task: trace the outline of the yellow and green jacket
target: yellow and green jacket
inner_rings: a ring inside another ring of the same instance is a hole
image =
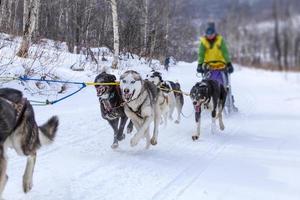
[[[205,37],[201,37],[200,40],[199,52],[198,59],[198,64],[207,63],[209,64],[211,70],[218,70],[223,69],[227,66],[223,63],[227,63],[231,62],[231,61],[227,47],[226,43],[221,35],[217,35],[216,38],[213,43],[209,42]],[[221,62],[216,62],[219,61]]]

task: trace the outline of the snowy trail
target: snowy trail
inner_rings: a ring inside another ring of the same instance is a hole
[[[135,148],[130,148],[129,141],[132,135],[126,135],[125,141],[121,142],[119,149],[113,151],[110,147],[112,140],[112,131],[107,122],[101,119],[99,107],[94,88],[87,88],[77,95],[52,107],[35,107],[36,115],[39,124],[44,123],[51,115],[58,115],[60,119],[60,125],[57,139],[53,145],[42,149],[38,154],[34,177],[34,188],[29,194],[23,194],[21,185],[23,172],[25,165],[25,159],[16,155],[13,151],[9,151],[9,180],[3,196],[7,199],[54,200],[78,199],[82,200],[127,199],[136,200],[145,199],[149,200],[190,199],[201,200],[224,199],[278,199],[299,200],[300,196],[299,188],[300,184],[300,128],[299,119],[300,101],[292,99],[300,92],[300,86],[291,82],[287,82],[281,74],[240,68],[236,72],[232,78],[236,103],[240,110],[239,114],[224,119],[226,130],[213,135],[209,133],[209,118],[206,114],[201,131],[201,137],[199,141],[193,143],[191,136],[194,130],[193,108],[190,100],[186,96],[183,113],[190,118],[182,118],[182,122],[178,125],[169,121],[168,127],[160,127],[158,145],[153,147],[149,150],[144,150],[144,140]],[[195,64],[180,63],[164,76],[171,80],[178,80],[181,84],[184,91],[188,92],[198,79],[195,75]]]

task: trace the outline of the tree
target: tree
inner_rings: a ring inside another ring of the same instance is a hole
[[[277,63],[279,70],[282,70],[281,58],[282,54],[281,46],[280,42],[279,31],[279,21],[278,4],[278,0],[273,0],[273,8],[274,26],[274,42],[276,53]]]
[[[117,4],[117,0],[110,0],[111,9],[112,13],[113,25],[114,45],[114,55],[112,64],[112,68],[116,69],[118,64],[119,56],[119,26],[118,19]]]
[[[34,29],[35,31],[36,20],[38,20],[37,16],[40,3],[40,0],[24,0],[24,16],[23,14],[24,19],[23,34],[21,45],[17,54],[17,56],[25,58],[28,57],[28,52],[33,35]]]

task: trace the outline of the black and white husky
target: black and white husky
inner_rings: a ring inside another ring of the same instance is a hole
[[[149,148],[150,144],[155,145],[157,144],[158,130],[159,121],[161,116],[159,106],[157,99],[158,97],[157,88],[152,82],[142,79],[141,75],[137,71],[129,70],[122,74],[120,78],[120,84],[122,96],[125,103],[124,108],[126,115],[130,118],[137,130],[137,132],[131,140],[131,146],[134,146],[138,144],[139,140],[145,137],[146,139],[146,148]],[[154,121],[153,135],[150,141],[150,125]]]
[[[203,81],[196,83],[192,88],[190,92],[190,96],[194,106],[195,110],[196,132],[192,137],[193,140],[197,140],[199,138],[200,134],[201,115],[202,109],[206,109],[211,110],[212,121],[211,130],[213,134],[214,132],[216,127],[215,122],[218,117],[219,121],[219,124],[220,130],[224,130],[225,128],[223,121],[222,114],[225,105],[226,97],[226,91],[223,85],[219,84],[217,81],[211,80],[203,80]]]
[[[27,156],[27,163],[24,175],[23,176],[23,191],[26,193],[30,191],[32,187],[33,173],[36,160],[37,151],[40,147],[53,141],[56,134],[59,121],[55,115],[51,118],[43,125],[38,127],[38,126],[35,120],[34,111],[29,101],[25,99],[19,90],[8,88],[2,88],[0,91],[0,200],[8,178],[6,174],[7,166],[7,150],[9,147],[14,149],[19,155]]]
[[[176,123],[180,123],[182,110],[184,102],[184,98],[182,93],[180,84],[179,83],[175,83],[171,81],[164,81],[160,72],[156,71],[152,71],[151,73],[147,75],[147,79],[152,82],[157,86],[162,89],[163,95],[168,97],[168,107],[169,107],[168,111],[169,119],[173,120],[173,113],[176,107],[177,113],[177,118],[175,122]],[[164,87],[166,90],[163,89]]]
[[[101,113],[103,119],[107,120],[114,132],[114,136],[113,143],[111,146],[113,148],[117,148],[119,144],[118,145],[118,141],[124,140],[125,136],[123,132],[128,118],[125,114],[123,105],[123,100],[121,94],[120,87],[117,85],[95,85],[95,86],[99,100]],[[103,71],[95,78],[94,83],[116,83],[116,77]],[[132,122],[130,121],[127,127],[127,133],[132,132],[133,126]]]

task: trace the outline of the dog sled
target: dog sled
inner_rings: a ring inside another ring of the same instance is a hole
[[[224,86],[227,90],[227,96],[225,104],[225,114],[230,114],[238,112],[238,108],[234,105],[234,97],[232,92],[231,77],[229,73],[228,73],[226,69],[220,70],[210,70],[210,64],[213,63],[218,63],[226,65],[227,64],[222,61],[210,61],[212,62],[207,62],[203,64],[204,70],[205,71],[202,75],[202,80],[209,79],[215,80],[216,81],[220,84],[224,85]]]

